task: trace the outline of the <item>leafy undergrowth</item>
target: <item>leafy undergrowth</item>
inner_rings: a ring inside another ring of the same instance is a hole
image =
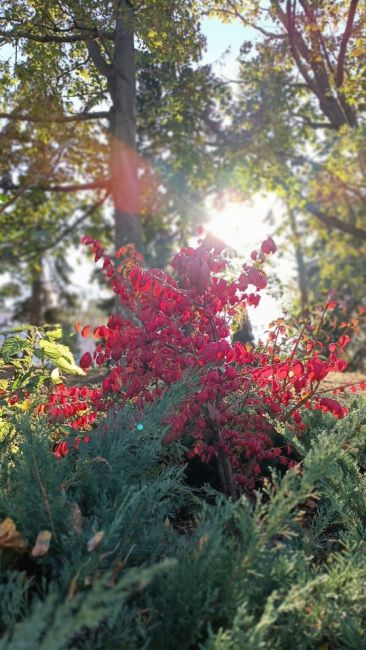
[[[185,479],[184,451],[178,441],[164,448],[160,443],[168,428],[161,424],[164,414],[196,390],[196,375],[178,382],[170,392],[146,407],[144,415],[130,405],[121,410],[111,410],[91,438],[61,460],[49,453],[49,422],[28,412],[16,416],[15,427],[1,443],[0,472],[0,551],[1,565],[0,610],[1,650],[121,649],[236,650],[260,648],[363,648],[366,638],[366,598],[364,588],[366,576],[365,531],[366,406],[363,398],[353,398],[348,417],[338,421],[323,411],[309,412],[307,433],[297,442],[301,469],[271,475],[253,501],[243,496],[235,502],[209,488],[192,489]],[[292,430],[283,426],[279,435],[292,438]]]

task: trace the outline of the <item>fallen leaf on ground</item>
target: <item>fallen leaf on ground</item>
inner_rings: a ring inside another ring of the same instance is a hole
[[[48,552],[52,536],[51,532],[47,530],[41,530],[38,535],[34,547],[32,548],[31,555],[34,557],[41,557],[47,554]]]
[[[14,522],[11,518],[7,517],[0,524],[0,548],[10,548],[17,549],[21,550],[26,548],[28,544],[17,530]]]

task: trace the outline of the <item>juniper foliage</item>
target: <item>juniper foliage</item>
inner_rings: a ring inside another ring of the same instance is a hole
[[[322,414],[311,415],[311,435],[300,442],[304,457],[301,477],[292,470],[283,476],[274,474],[257,496],[255,506],[244,496],[235,503],[209,489],[193,490],[185,483],[184,450],[178,444],[165,447],[160,443],[166,432],[161,420],[191,391],[195,381],[184,380],[159,402],[150,405],[142,416],[131,407],[108,415],[93,434],[89,444],[80,443],[79,450],[60,461],[51,452],[49,424],[29,413],[18,417],[14,433],[2,440],[0,459],[0,522],[10,517],[28,548],[0,548],[0,650],[135,649],[221,650],[307,648],[362,648],[366,642],[365,547],[366,505],[365,481],[366,453],[366,406],[363,400],[356,400],[347,419],[337,422]],[[52,533],[49,551],[35,558],[31,551],[41,530]],[[290,431],[282,430],[281,435],[290,436]]]

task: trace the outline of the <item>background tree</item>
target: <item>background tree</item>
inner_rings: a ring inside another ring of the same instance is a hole
[[[241,49],[239,78],[233,94],[231,130],[226,128],[223,135],[235,178],[247,192],[260,190],[275,191],[288,207],[287,234],[296,245],[296,255],[300,268],[300,290],[303,304],[318,299],[320,294],[332,288],[347,296],[351,310],[358,303],[364,300],[366,235],[365,202],[366,198],[365,137],[365,46],[366,14],[364,2],[340,0],[336,2],[305,0],[270,1],[266,4],[218,0],[209,3],[207,10],[220,15],[223,20],[238,20],[258,31],[258,40],[254,43],[244,42]]]
[[[141,250],[144,244],[148,260],[158,259],[161,264],[168,259],[171,240],[179,234],[184,238],[191,222],[198,218],[197,204],[217,174],[214,165],[208,163],[204,115],[211,111],[215,94],[224,92],[207,67],[199,69],[191,65],[199,58],[203,42],[200,32],[196,3],[162,2],[130,3],[123,0],[116,2],[33,2],[19,0],[4,3],[0,16],[0,33],[6,62],[2,79],[2,109],[4,147],[0,161],[3,191],[8,199],[2,206],[6,229],[18,222],[20,199],[30,201],[31,193],[37,192],[43,194],[42,204],[52,209],[46,218],[33,208],[21,222],[24,240],[24,227],[40,233],[42,249],[63,245],[79,236],[78,225],[84,229],[96,220],[100,224],[101,206],[106,199],[112,199],[115,247],[131,241]],[[3,253],[17,258],[17,253],[6,249],[9,236],[3,237]],[[32,258],[35,252],[31,234],[27,241]],[[27,257],[27,249],[23,243],[22,256]],[[108,226],[103,238],[108,240]]]

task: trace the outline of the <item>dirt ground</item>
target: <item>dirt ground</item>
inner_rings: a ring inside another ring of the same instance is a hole
[[[321,390],[331,390],[338,389],[346,385],[347,387],[347,392],[355,392],[351,390],[353,384],[355,384],[355,388],[357,393],[364,393],[366,396],[366,375],[362,373],[354,372],[346,372],[342,373],[331,373],[327,378],[323,380],[321,386]],[[365,383],[364,389],[359,383]]]

